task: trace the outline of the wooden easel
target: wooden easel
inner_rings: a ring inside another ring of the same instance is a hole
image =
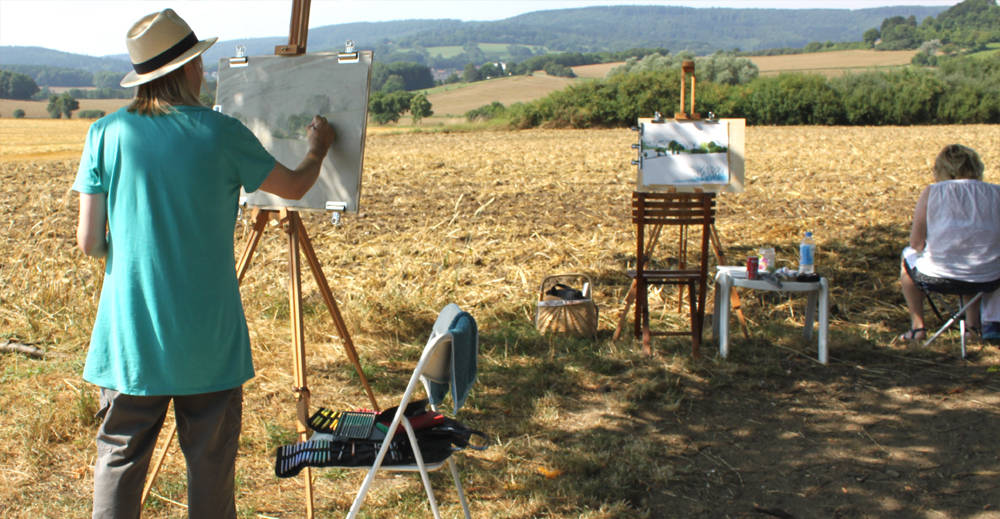
[[[684,60],[682,64],[681,74],[680,111],[674,113],[674,119],[681,121],[691,121],[700,120],[701,116],[695,110],[695,94],[696,90],[695,65],[694,60]],[[629,315],[631,306],[635,301],[637,285],[634,279],[624,301],[625,305],[620,315],[612,341],[619,341]],[[713,251],[718,265],[725,264],[723,248],[716,228],[714,224],[710,228],[710,238]],[[741,303],[737,291],[731,291],[731,308],[736,312],[745,337],[749,338],[749,331],[741,307]],[[680,226],[678,248],[678,259],[681,269],[685,267],[687,252],[687,231],[686,226]],[[658,225],[653,227],[644,248],[644,258],[650,258],[660,237],[662,226]],[[683,303],[684,287],[680,286],[678,292],[678,311],[682,311]],[[690,111],[687,111],[686,82],[690,74]]]
[[[302,290],[300,250],[304,253],[325,304],[328,309],[343,343],[346,354],[354,366],[374,410],[381,410],[361,366],[357,352],[314,250],[311,240],[297,211],[286,207],[276,210],[255,208],[253,214],[254,224],[236,266],[237,278],[240,284],[249,268],[251,259],[269,221],[276,220],[282,223],[288,236],[290,320],[293,346],[293,363],[294,385],[292,389],[296,397],[296,431],[301,442],[307,440],[310,396],[306,372],[304,328],[302,309]],[[293,56],[304,54],[306,49],[310,0],[293,0],[289,44],[275,46],[275,55]],[[142,492],[140,503],[144,504],[165,458],[176,431],[176,423],[172,423],[167,440],[156,460]],[[306,517],[311,519],[314,515],[311,467],[305,467],[305,487]]]

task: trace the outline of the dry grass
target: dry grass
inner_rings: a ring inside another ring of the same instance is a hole
[[[897,67],[908,65],[917,51],[911,50],[887,51],[863,50],[845,50],[838,51],[772,56],[754,56],[749,58],[758,66],[761,76],[775,75],[785,72],[817,73],[827,76],[837,76],[850,73]]]
[[[668,427],[644,434],[656,421],[641,410],[656,401],[704,407],[711,399],[692,403],[679,378],[706,382],[732,376],[739,364],[712,361],[690,362],[684,340],[659,340],[656,360],[637,356],[633,342],[610,342],[635,238],[626,217],[635,170],[628,165],[636,135],[628,130],[518,132],[372,134],[368,139],[362,210],[335,229],[324,214],[307,215],[305,222],[382,407],[398,394],[438,309],[453,300],[477,317],[482,335],[479,383],[461,416],[494,439],[490,450],[463,456],[466,486],[477,517],[657,517],[693,506],[670,490],[689,477],[675,463],[683,453],[669,442],[685,415],[659,410]],[[44,361],[8,353],[0,356],[0,517],[88,517],[92,474],[94,389],[80,379],[103,268],[74,249],[75,194],[69,191],[77,160],[40,160],[32,142],[65,132],[63,139],[82,143],[86,126],[75,121],[4,122],[0,183],[4,258],[0,264],[0,338],[37,344],[49,353]],[[761,246],[776,246],[780,263],[791,262],[801,232],[814,229],[819,243],[818,268],[832,279],[831,368],[806,368],[835,377],[873,350],[911,356],[889,340],[905,323],[905,312],[895,287],[896,256],[906,236],[912,203],[928,181],[934,152],[948,142],[964,142],[982,151],[989,180],[998,180],[1000,128],[992,126],[864,128],[750,127],[747,132],[747,193],[722,196],[718,226],[732,263]],[[301,478],[280,481],[273,476],[273,448],[290,435],[294,411],[283,232],[273,227],[265,234],[243,288],[258,376],[248,383],[238,473],[238,502],[241,516],[301,517]],[[595,343],[536,335],[531,323],[539,283],[547,274],[580,270],[594,277],[602,337]],[[367,404],[314,286],[305,281],[306,340],[313,405],[342,408]],[[746,313],[766,340],[734,341],[734,351],[766,351],[779,356],[760,359],[761,381],[775,376],[787,351],[771,348],[768,340],[809,357],[814,347],[787,338],[797,309],[778,300],[746,298]],[[370,517],[426,517],[418,478],[386,478],[369,497],[366,509]],[[316,481],[318,517],[342,516],[360,482],[361,473],[321,472]],[[175,449],[158,483],[157,494],[183,501],[183,461]],[[457,514],[456,498],[443,475],[434,477],[446,517]],[[154,499],[145,517],[180,517],[177,507]],[[937,350],[955,358],[955,342],[943,341]],[[716,399],[735,392],[723,384],[711,392]],[[997,364],[996,355],[981,357],[977,366]],[[22,145],[8,144],[7,135],[22,135]],[[247,235],[243,226],[236,231],[237,243]]]
[[[82,149],[82,139],[92,121],[87,120],[31,119],[0,119],[0,162],[48,159],[52,160],[67,159],[79,159]]]

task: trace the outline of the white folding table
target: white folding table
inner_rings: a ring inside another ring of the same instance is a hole
[[[748,279],[745,267],[739,266],[718,266],[715,282],[715,314],[712,321],[713,335],[718,339],[720,356],[725,359],[728,355],[728,338],[731,290],[736,287],[758,290],[785,292],[806,292],[808,297],[803,334],[806,340],[811,340],[813,324],[818,304],[819,323],[818,342],[818,359],[821,364],[828,364],[827,342],[829,317],[828,282],[823,276],[815,282],[780,281],[780,287],[770,281],[762,279]]]

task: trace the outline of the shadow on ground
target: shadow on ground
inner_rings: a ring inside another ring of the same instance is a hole
[[[817,364],[815,345],[803,341],[794,303],[779,295],[743,295],[753,334],[748,339],[734,331],[730,359],[718,359],[707,340],[702,361],[689,359],[689,344],[679,339],[656,341],[657,354],[651,359],[630,352],[639,346],[628,339],[614,346],[607,331],[596,342],[562,339],[559,348],[527,327],[517,337],[484,335],[483,343],[495,359],[502,345],[518,344],[516,354],[530,359],[526,362],[486,366],[481,375],[482,385],[507,389],[483,399],[483,414],[504,413],[508,436],[529,435],[538,439],[522,455],[559,473],[555,478],[539,474],[525,484],[537,495],[552,496],[531,513],[541,514],[574,503],[593,510],[610,503],[623,503],[631,515],[654,517],[1000,517],[1000,443],[995,426],[1000,422],[1000,354],[996,345],[976,343],[968,360],[960,359],[956,336],[945,337],[929,349],[915,348],[891,340],[907,317],[896,288],[898,246],[906,240],[905,232],[873,225],[846,242],[829,244],[823,254],[830,261],[820,269],[834,287],[829,366]],[[536,414],[555,397],[566,427],[540,426]],[[592,273],[594,279],[619,279],[618,272]],[[617,347],[623,354],[607,355]]]

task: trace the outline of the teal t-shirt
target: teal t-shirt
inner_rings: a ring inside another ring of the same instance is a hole
[[[240,186],[254,192],[274,167],[275,160],[248,129],[237,120],[204,107],[177,106],[173,113],[154,117],[138,115],[123,108],[91,124],[73,189],[81,193],[107,194],[108,252],[104,282],[84,371],[85,381],[132,395],[179,395],[212,392],[240,386],[254,375],[247,327],[235,273],[234,232]]]

